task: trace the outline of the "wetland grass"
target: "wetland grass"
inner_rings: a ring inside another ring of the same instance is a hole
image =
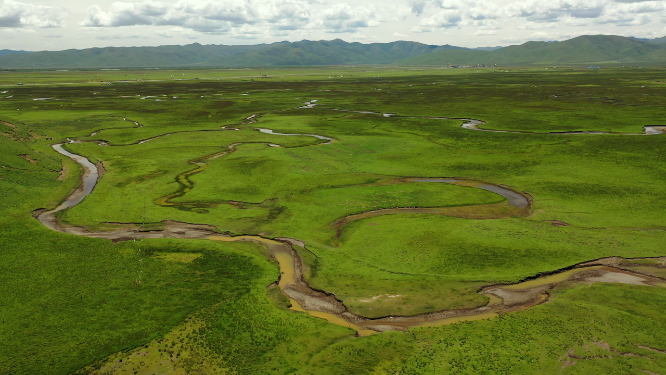
[[[350,309],[374,317],[483,306],[489,297],[475,293],[484,285],[513,282],[601,257],[663,257],[666,239],[664,195],[664,137],[658,136],[538,134],[559,131],[641,132],[644,125],[666,124],[661,69],[584,71],[490,70],[477,74],[448,70],[378,72],[360,68],[343,68],[351,77],[331,80],[326,69],[280,70],[281,77],[253,82],[234,71],[200,71],[201,75],[218,73],[224,80],[136,82],[102,87],[85,82],[88,72],[50,72],[31,78],[50,85],[12,87],[12,98],[0,100],[0,120],[16,126],[0,125],[1,242],[2,338],[0,373],[88,373],[109,368],[110,362],[135,356],[147,344],[148,362],[159,362],[167,349],[183,371],[253,373],[559,373],[664,371],[665,294],[662,288],[613,284],[561,284],[552,291],[552,302],[493,319],[354,338],[353,331],[285,308],[290,303],[269,287],[278,277],[276,266],[257,245],[162,239],[139,242],[116,243],[55,233],[40,226],[29,213],[38,208],[53,208],[77,186],[78,166],[52,152],[48,144],[69,139],[109,142],[108,148],[93,142],[66,144],[67,150],[103,162],[106,172],[94,192],[80,204],[58,215],[61,221],[99,231],[117,222],[154,226],[166,220],[212,225],[226,233],[298,238],[307,246],[298,251],[308,269],[306,280],[315,288],[335,293]],[[472,216],[402,214],[371,217],[347,223],[339,238],[332,224],[346,216],[371,210],[405,207],[459,207],[480,210],[489,205],[507,205],[503,197],[480,189],[444,184],[402,183],[406,178],[456,178],[501,185],[534,197],[529,217],[482,219]],[[399,116],[471,118],[485,121],[488,128],[525,133],[480,132],[461,128],[462,120],[409,118]],[[635,262],[624,266],[663,277],[659,263]],[[339,141],[331,144],[308,136],[284,136],[260,133],[257,127],[290,134],[319,134]],[[169,201],[188,209],[155,204],[186,186],[188,190]],[[208,167],[177,181],[197,167],[188,162],[204,160]],[[107,79],[122,79],[138,72],[109,72]],[[315,108],[296,109],[313,98],[318,100]],[[209,159],[239,142],[235,152]],[[172,72],[145,73],[158,80]],[[334,111],[334,107],[379,114]],[[143,144],[133,143],[172,132]],[[32,101],[45,96],[64,100]],[[72,80],[80,85],[57,85]],[[257,113],[257,123],[246,120]]]

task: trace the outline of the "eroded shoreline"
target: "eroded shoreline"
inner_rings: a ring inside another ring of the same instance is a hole
[[[666,287],[666,282],[662,279],[617,268],[606,265],[608,258],[582,263],[564,271],[554,273],[514,284],[504,285],[492,285],[483,287],[479,293],[488,297],[490,301],[484,306],[474,308],[448,310],[410,316],[390,316],[378,318],[367,318],[352,312],[334,295],[312,289],[303,278],[302,261],[293,247],[297,244],[288,239],[279,241],[256,236],[213,236],[208,239],[228,242],[243,241],[251,241],[264,244],[280,265],[281,277],[278,285],[292,303],[292,310],[306,312],[314,316],[325,319],[332,323],[355,329],[361,336],[379,332],[398,330],[403,331],[413,328],[445,325],[459,322],[491,318],[503,314],[524,310],[545,302],[549,298],[548,290],[562,283],[571,281],[588,284],[602,282],[662,287]]]

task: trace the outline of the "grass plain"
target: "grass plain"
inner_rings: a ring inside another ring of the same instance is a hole
[[[306,242],[307,281],[315,288],[335,293],[351,310],[374,318],[484,305],[488,299],[476,293],[482,285],[511,282],[607,256],[648,257],[664,256],[666,207],[661,196],[666,193],[663,136],[543,134],[556,131],[604,131],[614,133],[640,133],[644,125],[666,124],[664,69],[579,70],[566,68],[430,70],[348,67],[338,68],[281,69],[273,79],[254,79],[233,71],[2,72],[2,82],[30,78],[35,85],[5,88],[0,101],[1,160],[2,260],[0,267],[2,338],[0,373],[138,371],[153,372],[168,353],[183,373],[389,373],[422,374],[459,373],[564,373],[665,371],[664,336],[666,293],[663,289],[620,285],[569,285],[553,290],[551,303],[494,319],[355,338],[352,331],[290,310],[277,290],[265,287],[277,279],[277,268],[257,245],[191,240],[157,240],[116,243],[50,232],[29,215],[35,208],[52,208],[77,185],[78,167],[49,148],[49,144],[73,138],[92,142],[69,144],[65,148],[103,164],[105,172],[94,192],[78,206],[59,214],[60,220],[94,230],[114,222],[152,224],[167,220],[214,225],[222,232],[296,238]],[[440,183],[407,183],[408,177],[457,177],[510,186],[534,197],[531,216],[485,220],[425,214],[386,215],[351,222],[338,234],[332,223],[345,216],[370,210],[398,207],[452,207],[506,204],[502,197],[480,189]],[[494,133],[462,129],[462,120],[386,117],[380,114],[483,119],[483,127],[524,133]],[[198,168],[197,159],[207,167],[186,178],[192,189],[165,205],[156,204],[182,187],[176,177]],[[112,81],[146,73],[144,81],[107,85],[83,81],[97,73]],[[336,139],[331,143],[306,135],[284,136],[261,133],[256,128],[268,128],[280,133],[322,135]],[[170,74],[209,76],[214,73],[228,78],[169,81]],[[296,109],[311,98],[319,100],[313,109]],[[150,352],[143,364],[133,359],[142,350]],[[133,369],[110,366],[124,359]],[[378,112],[366,113],[341,112],[332,109]],[[552,226],[553,219],[569,226]],[[136,142],[169,133],[141,144]]]

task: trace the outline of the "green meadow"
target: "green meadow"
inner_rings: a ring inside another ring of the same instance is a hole
[[[492,319],[356,337],[354,331],[293,310],[279,289],[268,287],[280,277],[277,265],[260,244],[168,239],[113,242],[50,231],[32,216],[33,210],[54,208],[79,185],[80,167],[49,147],[71,139],[85,142],[65,144],[66,150],[86,157],[104,169],[94,192],[76,206],[57,214],[59,221],[93,231],[108,230],[121,222],[156,227],[166,220],[213,225],[220,233],[296,238],[307,246],[297,250],[305,265],[305,280],[315,289],[332,293],[352,311],[372,318],[484,306],[489,298],[477,293],[484,285],[515,282],[611,255],[632,258],[666,256],[666,161],[665,135],[639,135],[645,125],[666,125],[664,69],[493,68],[439,69],[361,66],[357,67],[203,70],[1,72],[0,93],[0,320],[0,374],[105,373],[368,374],[660,373],[666,371],[666,289],[622,284],[563,284],[550,291],[550,302]],[[506,186],[533,199],[530,213],[520,214],[500,195],[474,187],[481,183]],[[370,211],[411,207],[442,208],[447,214],[399,212],[336,224],[341,218]],[[478,127],[512,132],[487,132],[461,128],[464,118],[485,121]],[[464,183],[414,182],[409,178],[458,178]],[[612,134],[549,134],[573,131],[607,132]],[[636,260],[639,271],[659,265]],[[314,99],[314,108],[297,108]],[[263,133],[262,128],[293,136]],[[168,356],[171,368],[160,367]]]

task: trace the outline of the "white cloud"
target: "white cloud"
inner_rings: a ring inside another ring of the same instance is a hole
[[[556,24],[552,23],[545,23],[526,22],[521,24],[518,27],[519,30],[541,30],[545,29],[556,28],[557,26]]]
[[[496,35],[497,33],[497,31],[496,30],[484,29],[480,29],[475,32],[475,35],[480,36]]]
[[[321,15],[315,21],[315,27],[322,28],[326,31],[335,33],[350,32],[355,32],[360,28],[374,27],[379,25],[380,17],[374,6],[368,7],[361,7],[353,8],[346,3],[339,3],[334,6],[323,11]]]
[[[6,34],[31,34],[35,33],[35,29],[23,28],[1,28],[2,31]]]
[[[462,13],[460,10],[452,9],[444,9],[433,15],[427,18],[421,20],[419,24],[419,30],[423,32],[427,31],[431,31],[438,28],[449,28],[458,26],[462,20]]]
[[[119,2],[113,3],[109,9],[103,10],[96,5],[89,7],[86,18],[80,24],[86,27],[116,27],[141,25],[164,26],[178,26],[202,32],[213,33],[229,33],[235,28],[243,27],[243,25],[268,24],[277,29],[294,29],[306,23],[310,17],[306,0],[274,0],[258,2],[247,0],[200,1],[182,0],[175,3],[166,3],[159,1],[147,0],[141,3],[129,3]]]
[[[157,30],[155,34],[163,38],[172,38],[174,37],[174,33],[172,31],[166,30]]]
[[[614,2],[623,3],[638,3],[652,1],[650,0],[613,0]]]
[[[265,35],[272,36],[288,35],[292,31],[312,29],[332,33],[353,33],[363,28],[374,27],[389,20],[395,20],[397,16],[404,16],[409,12],[409,8],[402,7],[391,9],[392,13],[377,10],[374,5],[364,6],[351,6],[346,3],[338,3],[322,10],[313,8],[312,4],[317,1],[301,0],[271,0],[267,1],[237,0],[207,0],[203,1],[181,0],[175,3],[167,3],[155,0],[146,0],[140,3],[115,2],[105,11],[98,6],[92,6],[88,9],[86,17],[80,24],[86,27],[115,27],[148,25],[153,26],[175,26],[189,29],[208,34],[222,34],[241,39],[255,39]]]
[[[605,0],[560,0],[554,1],[532,0],[517,2],[512,3],[507,6],[506,11],[508,16],[527,18],[531,22],[555,22],[564,17],[583,18],[595,18],[600,16],[609,2]]]
[[[543,41],[551,39],[551,37],[549,33],[543,32],[535,32],[537,33],[532,33],[530,36],[530,40],[541,41]]]
[[[54,28],[63,27],[67,13],[63,8],[30,4],[18,2],[11,0],[0,0],[0,28],[18,28],[27,27]]]
[[[464,9],[466,17],[474,20],[478,20],[497,19],[502,17],[504,12],[501,7],[492,2],[480,0],[475,1],[470,1]]]
[[[607,34],[655,38],[666,34],[666,0],[362,0],[358,1],[312,0],[109,0],[76,2],[71,0],[0,0],[0,29],[7,40],[4,48],[37,50],[54,47],[53,39],[47,37],[50,32],[41,27],[61,27],[57,33],[62,36],[56,48],[90,47],[104,45],[104,40],[117,45],[191,44],[190,38],[205,44],[245,44],[268,43],[284,40],[310,40],[333,39],[331,33],[342,33],[340,37],[348,41],[385,42],[396,40],[413,40],[429,44],[448,44],[472,47],[527,41],[531,39],[559,40],[566,35]],[[70,10],[76,22],[70,22],[62,6],[69,7],[73,4],[86,4],[82,8]]]
[[[408,2],[410,3],[409,4],[413,13],[419,16],[424,13],[424,9],[432,2],[428,0],[412,0]]]
[[[167,29],[161,28],[156,30],[155,33],[158,36],[162,38],[168,38],[168,39],[181,37],[188,39],[198,39],[202,34],[198,32],[192,30],[179,27],[172,27]]]
[[[654,38],[663,37],[666,33],[666,28],[659,30],[646,30],[645,28],[641,28],[638,30],[627,30],[622,33],[619,33],[619,35],[632,37],[653,39]]]
[[[133,39],[146,38],[146,36],[141,34],[114,34],[107,33],[99,35],[98,35],[94,38],[101,40],[116,40]]]
[[[516,44],[523,41],[525,39],[512,36],[508,36],[500,39],[500,42],[508,44]]]
[[[633,16],[638,13],[645,14],[664,11],[666,7],[666,0],[620,0],[614,2],[610,0],[517,0],[501,8],[497,2],[486,0],[411,0],[410,4],[413,13],[423,18],[414,31],[432,31],[439,28],[449,28],[460,25],[467,25],[480,26],[480,21],[487,20],[501,19],[505,25],[513,19],[524,19],[531,24],[540,23],[544,24],[563,22],[570,26],[587,26],[592,23],[586,20],[592,20],[597,24],[615,24],[619,26],[634,26],[643,25],[652,21],[649,16]]]
[[[475,26],[481,29],[474,35],[491,35],[490,30],[496,30],[500,28],[499,24],[495,21],[503,16],[503,10],[496,4],[490,1],[484,0],[430,0],[419,4],[419,9],[424,15],[417,27],[413,27],[412,31],[417,32],[430,32],[439,29],[445,29],[466,26]]]
[[[233,29],[230,36],[236,39],[251,40],[258,39],[266,34],[266,30],[262,28],[251,25],[245,24],[238,28]]]
[[[646,14],[635,15],[630,13],[625,13],[618,11],[612,11],[596,20],[595,22],[599,24],[613,24],[617,26],[636,26],[645,25],[651,22],[652,20],[650,16]]]
[[[629,13],[646,13],[657,12],[661,11],[666,10],[666,4],[662,1],[642,1],[644,2],[628,3],[613,5],[612,9],[620,12]]]

